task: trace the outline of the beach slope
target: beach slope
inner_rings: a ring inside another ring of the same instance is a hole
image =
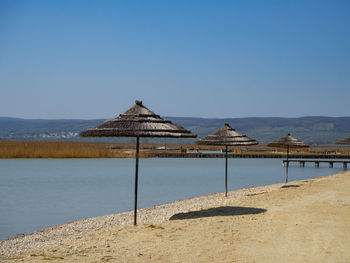
[[[89,219],[55,227],[23,237],[0,242],[0,258],[5,262],[85,262],[260,262],[350,262],[350,171],[334,175],[276,185],[256,187],[230,192],[227,199],[220,194],[188,199],[160,206],[143,209],[139,211],[140,224],[136,227],[132,226],[132,212]]]

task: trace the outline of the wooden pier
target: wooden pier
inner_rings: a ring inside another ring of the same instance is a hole
[[[142,152],[142,158],[225,158],[225,153],[219,152],[214,153],[200,152],[191,152],[169,151],[151,151],[147,150]],[[320,154],[311,154],[309,153],[305,154],[301,153],[295,154],[297,153],[290,153],[290,158],[301,160],[308,159],[312,160],[323,159],[329,159],[329,161],[338,160],[342,162],[350,159],[350,155],[342,155]],[[228,153],[228,158],[285,158],[285,153],[271,152],[255,152],[233,153]]]
[[[314,163],[315,167],[318,168],[319,168],[320,163],[329,163],[329,168],[333,168],[335,162],[336,163],[342,163],[344,169],[347,169],[347,164],[350,163],[350,161],[348,160],[314,160],[296,159],[290,159],[287,161],[288,160],[282,160],[282,165],[285,166],[287,162],[289,163],[288,164],[292,162],[299,162],[300,166],[301,167],[305,167],[305,163],[309,162]]]

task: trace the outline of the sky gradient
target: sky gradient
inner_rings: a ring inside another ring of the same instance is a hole
[[[242,1],[67,1],[1,0],[0,5],[0,116],[57,119],[77,118],[86,119],[115,117],[131,107],[136,99],[143,100],[145,106],[163,116],[222,118],[231,117],[266,117],[335,116],[350,116],[350,1]]]

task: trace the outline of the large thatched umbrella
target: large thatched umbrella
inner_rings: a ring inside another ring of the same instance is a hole
[[[134,106],[127,110],[124,114],[120,114],[117,118],[108,120],[101,125],[94,128],[91,128],[81,133],[80,136],[85,137],[136,137],[136,157],[135,180],[134,212],[134,225],[137,225],[137,203],[138,181],[138,171],[139,149],[139,137],[164,137],[187,138],[194,138],[198,135],[192,133],[180,126],[174,124],[168,120],[163,119],[142,105],[142,101],[136,101]]]
[[[249,137],[238,132],[234,129],[229,126],[229,124],[225,123],[224,126],[215,132],[207,136],[196,141],[196,144],[203,145],[214,145],[225,146],[225,195],[227,198],[227,164],[228,150],[228,146],[244,146],[255,145],[259,143],[255,140],[250,138]]]
[[[335,142],[335,144],[350,144],[350,136],[348,137],[343,139]]]
[[[269,147],[271,147],[282,148],[287,149],[286,156],[286,184],[288,181],[288,170],[289,164],[288,160],[289,150],[291,148],[295,149],[302,148],[307,148],[310,146],[305,143],[293,137],[292,137],[290,133],[287,134],[287,135],[272,142],[266,145]]]

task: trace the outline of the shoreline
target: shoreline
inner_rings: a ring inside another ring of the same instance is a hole
[[[0,160],[23,159],[135,159],[135,151],[129,151],[127,152],[120,153],[109,156],[88,156],[84,155],[66,156],[35,155],[31,156],[30,155],[18,156],[0,156]],[[225,153],[188,153],[166,152],[149,152],[141,150],[139,158],[141,159],[164,158],[181,158],[185,159],[206,158],[225,158]],[[258,153],[252,152],[248,152],[246,153],[228,153],[228,158],[243,159],[285,159],[286,154],[282,152],[277,153],[273,152]],[[350,154],[333,155],[329,154],[290,154],[290,158],[303,159],[315,159],[338,160],[346,160],[350,159]]]
[[[139,225],[135,227],[132,225],[133,215],[133,211],[129,211],[116,214],[112,214],[75,221],[68,223],[47,228],[40,231],[0,242],[0,260],[4,260],[10,258],[24,259],[34,253],[35,254],[53,247],[61,247],[65,244],[69,243],[73,244],[90,236],[103,236],[107,232],[131,231],[132,232],[143,231],[149,228],[156,228],[163,224],[171,224],[175,222],[193,221],[200,220],[204,218],[219,218],[221,213],[227,218],[242,214],[226,214],[225,209],[234,208],[246,207],[250,213],[243,213],[242,217],[260,213],[264,214],[264,210],[272,209],[264,205],[255,206],[256,202],[254,200],[258,201],[262,198],[268,201],[267,197],[279,194],[285,192],[301,191],[303,189],[308,189],[317,184],[329,181],[350,177],[350,171],[346,171],[337,174],[333,174],[306,180],[292,181],[287,184],[282,183],[263,186],[251,187],[228,192],[228,196],[226,199],[223,193],[218,193],[181,200],[161,205],[144,208],[138,210],[138,219]],[[213,212],[213,208],[215,211],[214,216],[209,214]],[[270,201],[279,201],[272,198]]]
[[[128,227],[133,227],[133,210],[119,213],[87,218],[62,224],[49,227],[36,232],[25,234],[21,236],[12,238],[6,240],[0,241],[0,255],[4,252],[2,249],[2,245],[6,243],[10,243],[15,246],[23,245],[23,250],[31,249],[32,245],[29,245],[32,239],[37,239],[38,243],[33,246],[37,248],[49,244],[54,244],[58,241],[61,242],[70,239],[69,235],[76,235],[77,238],[82,232],[86,233],[92,231],[106,230],[110,227],[117,227],[121,228]],[[241,198],[248,194],[249,195],[256,195],[260,193],[277,189],[281,186],[286,185],[283,183],[245,188],[227,192],[229,197],[225,199],[224,192],[195,197],[188,198],[164,204],[138,209],[138,225],[156,223],[160,223],[166,221],[175,213],[183,213],[203,208],[204,202],[207,206],[212,204],[217,205],[218,203],[225,204],[230,198]],[[21,247],[18,251],[22,252]],[[59,240],[55,239],[60,236]],[[158,215],[154,215],[156,211]],[[297,181],[293,181],[288,184],[295,182]]]
[[[44,246],[66,241],[71,239],[69,235],[75,235],[74,238],[79,237],[81,233],[95,232],[101,230],[106,230],[112,227],[124,228],[125,227],[133,227],[133,210],[100,216],[87,218],[53,226],[45,228],[39,231],[0,241],[0,255],[4,254],[3,245],[12,245],[19,248],[20,253],[24,252],[32,247],[39,248]],[[224,192],[217,193],[201,196],[188,198],[164,204],[142,208],[137,210],[138,218],[138,225],[151,224],[156,224],[167,221],[175,213],[185,213],[193,210],[202,209],[206,206],[221,204],[223,205],[227,203],[228,199],[235,198],[241,198],[247,195],[255,195],[266,192],[267,188],[271,191],[285,184],[284,183],[261,186],[254,186],[231,191],[228,192],[228,198],[225,199]],[[36,239],[37,244],[33,245],[28,243]]]

